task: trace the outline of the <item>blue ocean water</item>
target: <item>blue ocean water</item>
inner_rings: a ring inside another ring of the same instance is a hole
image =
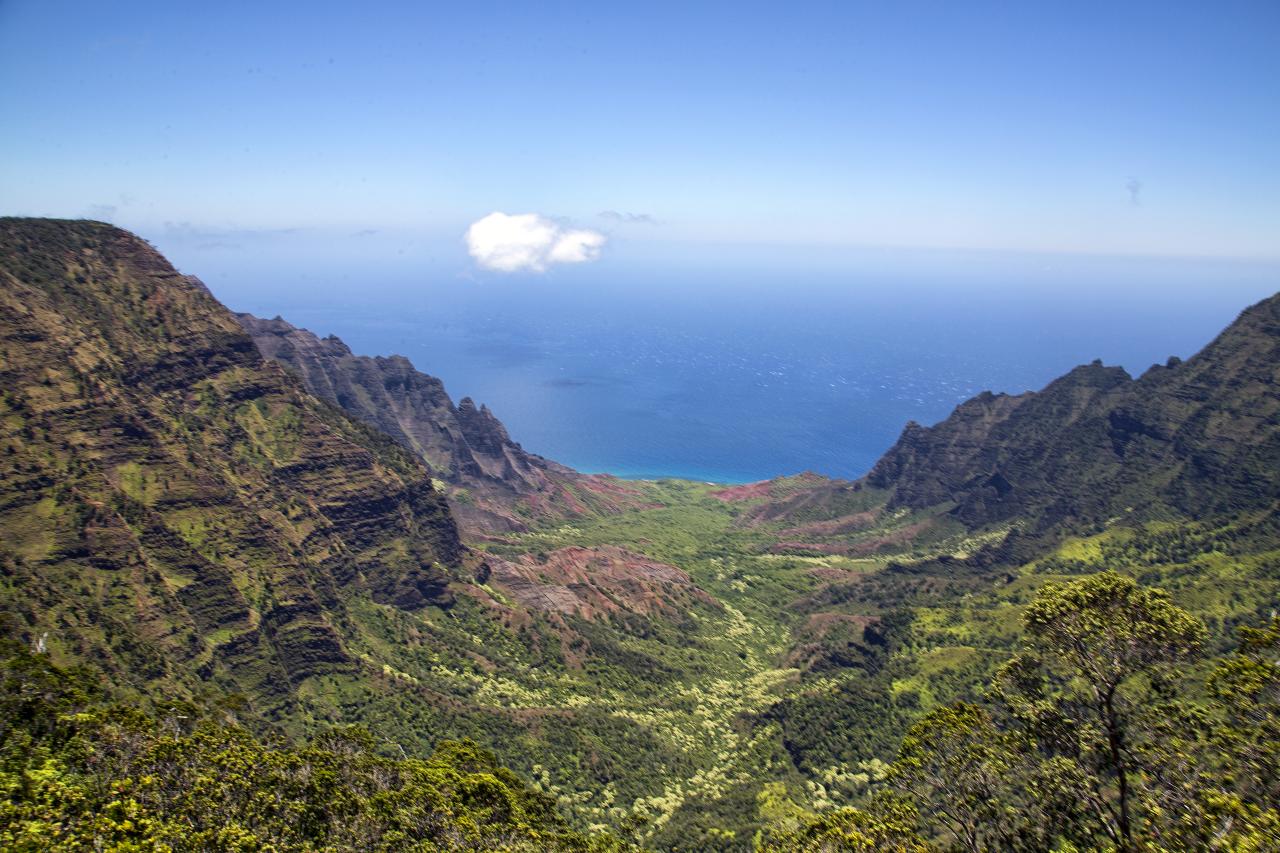
[[[959,272],[936,258],[934,265],[895,271],[892,263],[796,274],[779,267],[726,273],[708,268],[583,268],[539,277],[469,276],[391,265],[357,274],[315,264],[306,274],[243,263],[216,269],[205,281],[232,309],[285,318],[320,334],[337,334],[359,354],[406,354],[420,370],[440,376],[455,400],[467,395],[488,405],[527,449],[583,470],[632,477],[677,476],[719,482],[743,482],[807,470],[843,477],[861,476],[893,442],[909,419],[928,424],[944,418],[957,403],[985,389],[1015,393],[1041,387],[1073,366],[1096,358],[1139,372],[1171,355],[1188,356],[1205,344],[1244,307],[1276,289],[1270,271],[1078,263],[1057,271],[1042,269],[1040,260],[972,266]]]

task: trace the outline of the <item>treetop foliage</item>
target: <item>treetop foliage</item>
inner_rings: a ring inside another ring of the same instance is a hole
[[[588,836],[569,828],[549,797],[529,789],[487,751],[470,742],[444,742],[427,758],[381,755],[377,738],[361,727],[338,728],[303,744],[256,735],[239,726],[204,716],[189,707],[171,708],[155,717],[104,700],[85,671],[58,670],[40,656],[10,645],[0,667],[0,848],[7,850],[196,851],[476,850],[603,851],[624,849],[622,843],[606,835]]]
[[[1172,603],[1168,595],[1110,571],[1067,583],[1046,585],[1027,609],[1024,650],[1001,669],[984,704],[961,702],[931,710],[909,729],[889,774],[890,796],[902,798],[892,821],[876,808],[830,812],[769,840],[762,849],[783,851],[946,850],[971,851],[1108,851],[1126,853],[1197,850],[1272,851],[1280,845],[1280,617],[1263,627],[1242,629],[1238,651],[1217,664],[1204,685],[1180,681],[1162,670],[1185,667],[1196,655],[1205,632],[1198,620]]]

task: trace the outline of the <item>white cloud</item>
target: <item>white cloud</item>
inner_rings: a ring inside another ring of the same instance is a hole
[[[606,239],[605,235],[589,230],[568,230],[551,220],[537,214],[510,215],[500,212],[494,212],[473,223],[467,230],[466,241],[470,255],[482,267],[506,272],[525,271],[541,272],[554,263],[580,263],[596,260]]]
[[[590,230],[574,230],[564,232],[559,236],[548,255],[548,261],[555,263],[580,263],[594,260],[599,257],[600,251],[606,239],[604,235]]]

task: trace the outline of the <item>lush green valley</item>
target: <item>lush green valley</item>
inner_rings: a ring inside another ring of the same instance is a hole
[[[440,383],[402,360],[365,359],[281,322],[235,316],[136,237],[95,222],[0,220],[0,629],[8,640],[0,753],[8,801],[0,815],[0,840],[13,849],[609,849],[624,845],[665,850],[1280,850],[1275,746],[1280,719],[1273,613],[1280,601],[1280,296],[1255,306],[1202,353],[1132,379],[1118,369],[1083,366],[1036,395],[976,397],[935,428],[911,425],[866,479],[851,483],[808,474],[742,486],[589,477],[524,452],[485,408],[450,402]]]

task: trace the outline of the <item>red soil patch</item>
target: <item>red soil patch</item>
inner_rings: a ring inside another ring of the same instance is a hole
[[[773,484],[772,480],[766,480],[727,488],[711,493],[711,496],[725,502],[745,501],[770,497]]]
[[[648,616],[657,615],[678,616],[696,603],[718,608],[718,601],[693,583],[687,573],[677,568],[613,546],[604,546],[597,548],[569,547],[552,551],[543,562],[532,555],[522,555],[516,562],[491,558],[492,582],[506,590],[520,603],[531,610],[577,615],[588,620],[611,614],[629,612]]]

